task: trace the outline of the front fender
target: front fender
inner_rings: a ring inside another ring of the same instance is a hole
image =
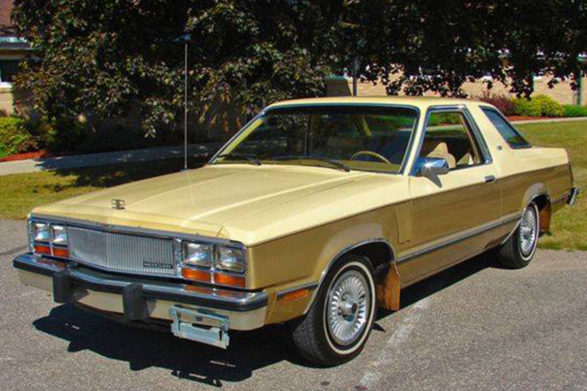
[[[304,231],[250,248],[251,269],[250,274],[253,289],[270,289],[275,291],[278,296],[299,288],[312,286],[312,296],[302,298],[286,303],[276,300],[270,312],[270,322],[281,322],[302,315],[309,307],[315,294],[331,267],[345,254],[362,245],[377,242],[386,243],[393,255],[398,236],[394,208],[387,207]]]

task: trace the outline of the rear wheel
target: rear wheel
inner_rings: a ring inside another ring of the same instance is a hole
[[[375,285],[372,266],[367,258],[359,255],[348,255],[341,260],[327,276],[318,293],[312,306],[306,315],[301,321],[294,325],[292,334],[295,347],[305,359],[315,364],[328,366],[335,365],[348,361],[360,353],[365,344],[372,327],[375,311]]]
[[[536,203],[532,203],[524,210],[517,229],[500,249],[500,263],[506,267],[513,268],[522,268],[529,264],[536,251],[539,236],[540,224],[539,211]]]

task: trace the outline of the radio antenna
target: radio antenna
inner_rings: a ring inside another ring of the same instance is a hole
[[[186,31],[183,38],[184,38],[184,170],[188,170],[188,44],[190,40],[190,34]]]

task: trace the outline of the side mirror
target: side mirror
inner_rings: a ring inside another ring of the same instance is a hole
[[[440,175],[446,175],[449,171],[449,167],[448,163],[445,158],[424,157],[420,157],[417,161],[417,174],[429,178],[434,178]]]

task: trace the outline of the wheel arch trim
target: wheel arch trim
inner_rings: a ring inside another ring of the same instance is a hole
[[[397,258],[397,254],[390,242],[384,238],[373,238],[371,239],[367,239],[346,247],[337,253],[327,264],[321,273],[315,289],[313,290],[312,295],[303,313],[305,315],[309,310],[313,304],[319,291],[323,284],[326,277],[334,265],[343,257],[353,251],[363,246],[370,244],[378,244],[376,243],[384,244],[387,248],[391,255],[389,262],[392,263],[396,262]]]
[[[526,201],[521,210],[520,214],[520,218],[510,233],[505,237],[501,243],[501,245],[505,244],[510,237],[515,233],[518,228],[520,224],[520,220],[523,215],[523,213],[529,205],[533,203],[537,198],[541,197],[545,197],[548,205],[551,205],[551,198],[546,189],[542,190],[528,197],[525,196]],[[540,213],[540,208],[539,211]]]

